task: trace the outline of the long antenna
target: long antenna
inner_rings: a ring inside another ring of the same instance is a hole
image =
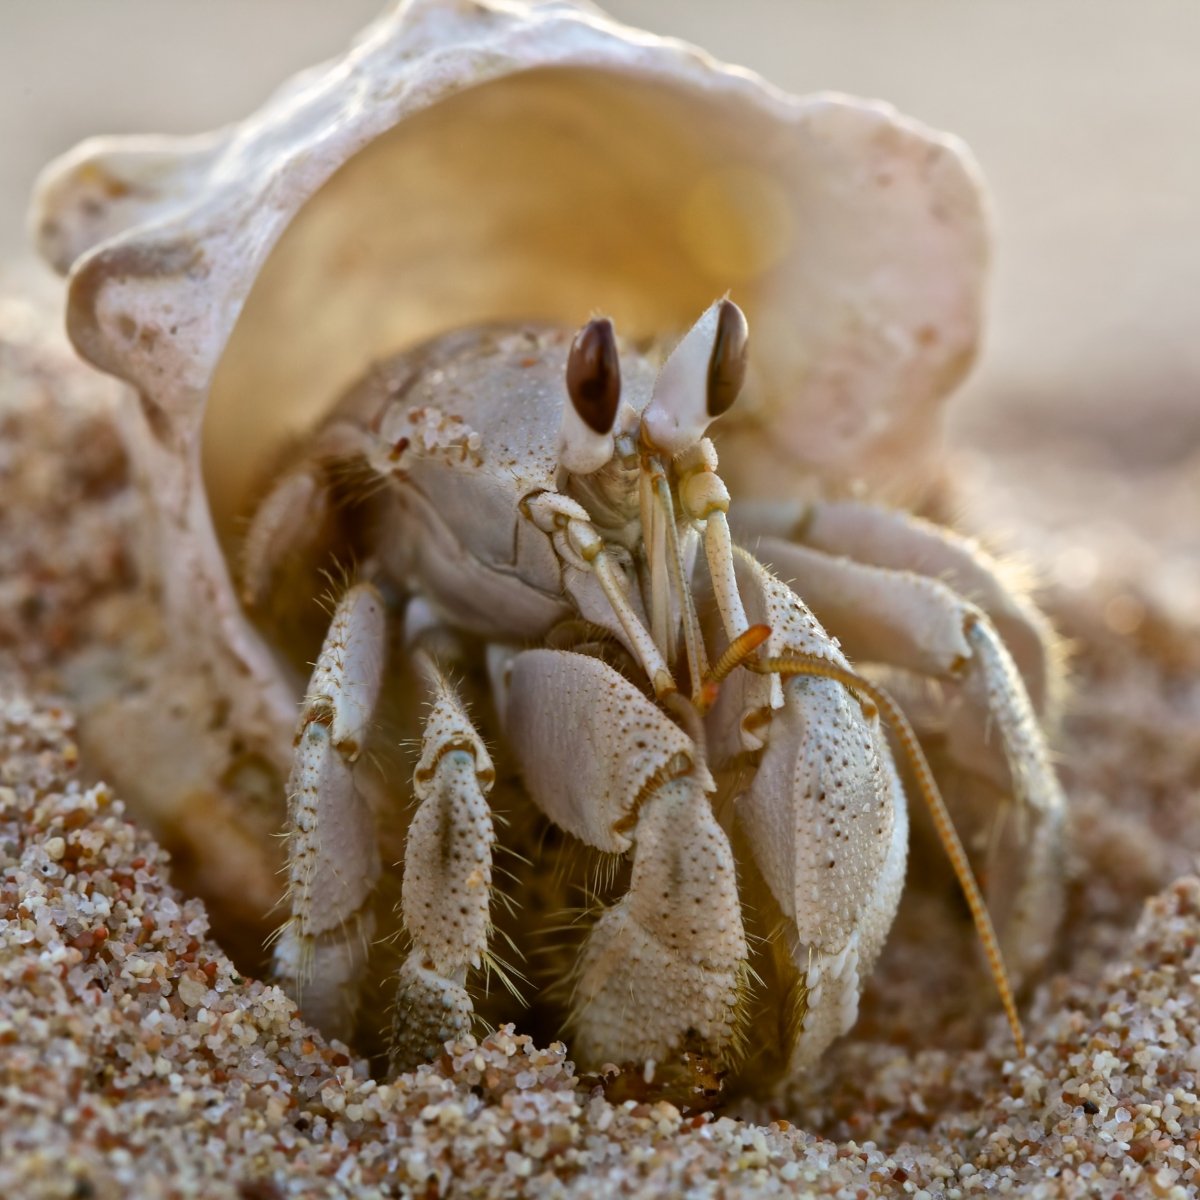
[[[868,699],[889,723],[907,757],[938,834],[968,905],[1020,1057],[1026,1054],[1026,1042],[993,924],[963,846],[935,781],[927,759],[907,718],[899,706],[885,690],[850,670],[815,656],[787,655],[745,661],[744,665],[757,673],[828,678],[839,683],[860,698]]]
[[[716,701],[721,683],[739,666],[743,665],[770,635],[770,628],[764,624],[755,624],[745,630],[733,640],[705,677],[694,704],[701,714],[707,713]]]

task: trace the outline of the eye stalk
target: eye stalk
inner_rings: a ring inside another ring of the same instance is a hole
[[[570,404],[564,407],[559,444],[559,459],[565,468],[575,474],[590,474],[606,464],[614,454],[612,430],[620,404],[621,388],[619,357],[612,322],[606,318],[596,318],[584,325],[575,336],[568,355],[566,371],[566,386]]]
[[[568,358],[566,378],[568,393],[576,412],[595,433],[605,434],[610,431],[615,420],[620,398],[620,368],[613,326],[608,318],[591,320],[578,332],[572,344]]]
[[[710,418],[719,417],[731,407],[741,391],[746,375],[749,330],[746,317],[739,307],[727,298],[718,304],[717,330],[709,363],[707,386],[707,411]]]
[[[652,399],[642,415],[643,436],[655,449],[675,456],[702,439],[710,422],[727,411],[736,400],[745,379],[748,344],[748,323],[740,308],[728,298],[718,300],[706,310],[670,354],[655,383]]]

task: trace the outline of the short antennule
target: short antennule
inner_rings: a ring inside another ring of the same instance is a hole
[[[710,422],[728,410],[739,394],[746,374],[748,326],[745,316],[734,302],[725,297],[711,305],[679,342],[666,361],[655,384],[652,398],[643,415],[642,428],[646,440],[654,449],[675,456],[702,439]]]
[[[572,341],[566,365],[566,386],[569,402],[564,408],[560,433],[559,455],[561,464],[573,474],[589,474],[601,468],[611,459],[613,452],[612,430],[620,404],[621,386],[619,356],[612,322],[607,318],[595,318],[583,326]]]

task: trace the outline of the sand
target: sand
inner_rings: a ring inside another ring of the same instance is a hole
[[[1014,1062],[1009,1035],[971,949],[969,927],[937,881],[911,888],[855,1030],[785,1096],[733,1098],[715,1112],[686,1114],[663,1100],[608,1100],[600,1081],[578,1077],[562,1044],[537,1045],[509,1029],[449,1047],[439,1061],[387,1084],[371,1077],[367,1061],[310,1030],[278,988],[243,976],[212,937],[204,904],[175,887],[168,858],[114,790],[80,764],[75,716],[60,696],[83,658],[95,662],[127,645],[128,622],[145,604],[133,534],[141,512],[115,428],[115,389],[73,363],[36,306],[0,299],[0,1196],[13,1197],[557,1196],[891,1196],[1184,1197],[1200,1193],[1200,881],[1190,875],[1200,846],[1200,632],[1161,600],[1163,578],[1177,568],[1144,546],[1136,580],[1117,569],[1098,573],[1090,588],[1052,586],[1043,600],[1074,647],[1073,696],[1058,750],[1073,809],[1068,918],[1054,966],[1024,1000],[1029,1056]],[[1023,548],[1036,563],[1045,547],[1027,522]],[[978,507],[978,479],[964,493]]]

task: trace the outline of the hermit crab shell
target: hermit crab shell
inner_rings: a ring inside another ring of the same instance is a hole
[[[493,0],[414,0],[387,11],[341,58],[298,75],[244,122],[200,137],[91,140],[50,167],[40,181],[32,218],[42,255],[69,277],[67,327],[82,356],[132,385],[140,402],[132,436],[161,521],[163,592],[174,634],[216,678],[233,679],[225,719],[285,758],[296,693],[239,609],[224,557],[264,470],[375,360],[451,327],[528,317],[576,325],[602,310],[630,337],[682,330],[717,296],[729,291],[750,317],[753,371],[746,398],[724,422],[721,466],[736,496],[774,494],[805,481],[865,479],[894,485],[931,444],[939,401],[962,376],[976,348],[987,239],[979,184],[961,145],[875,104],[832,95],[794,98],[687,45],[623,27],[586,4]]]

